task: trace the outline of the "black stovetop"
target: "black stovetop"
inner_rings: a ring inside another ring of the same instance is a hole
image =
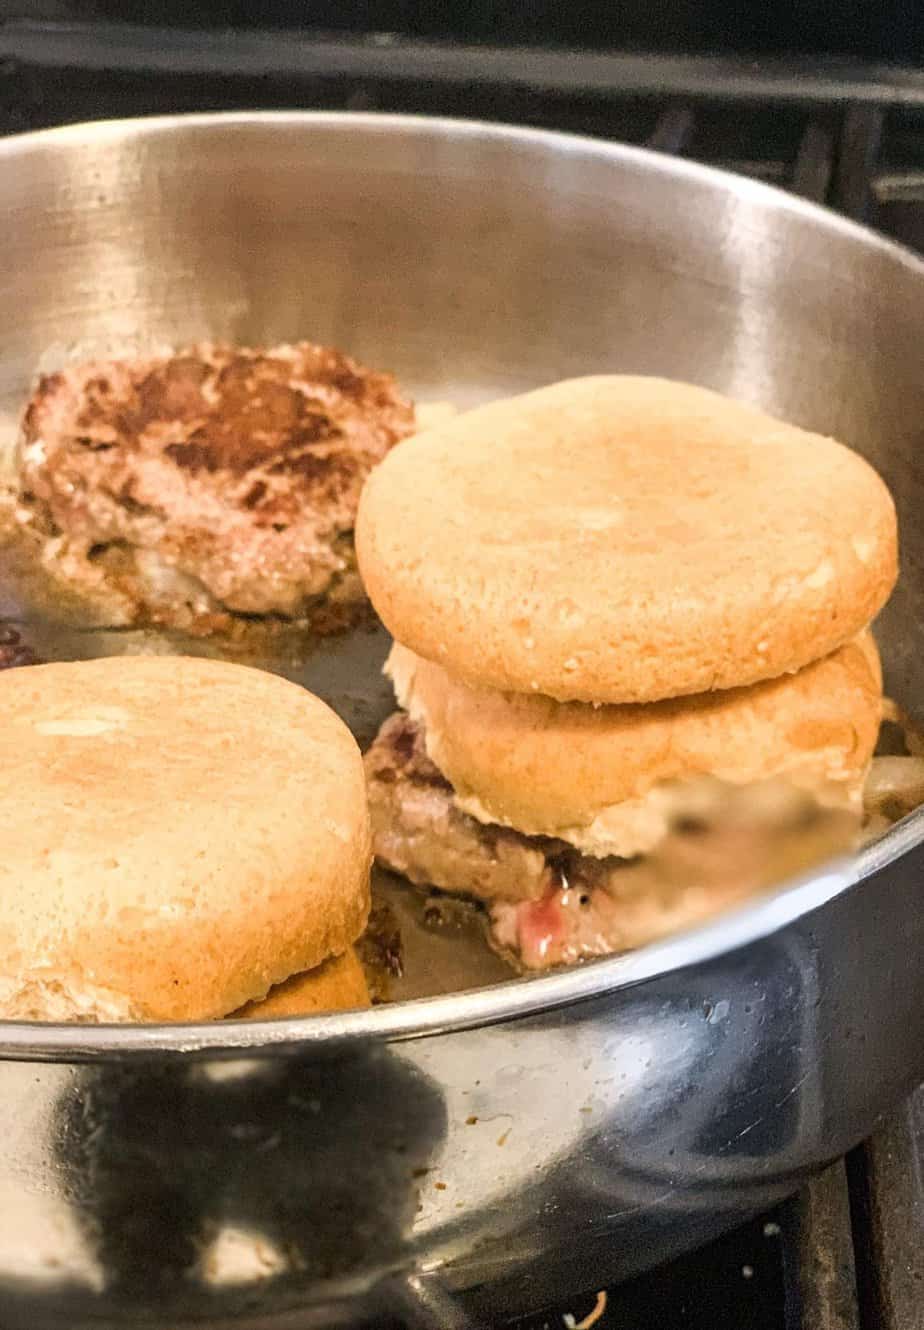
[[[759,177],[836,208],[924,251],[924,75],[911,66],[874,64],[856,55],[893,56],[915,39],[913,7],[872,0],[839,7],[840,57],[809,55],[773,55],[786,41],[770,40],[765,19],[745,24],[761,57],[704,51],[709,24],[733,40],[721,1],[671,4],[672,23],[656,54],[608,49],[599,6],[547,24],[557,44],[523,45],[538,28],[510,18],[512,8],[484,0],[463,7],[429,5],[430,18],[409,35],[417,9],[404,4],[242,6],[233,0],[198,7],[185,4],[0,0],[0,134],[83,119],[203,109],[325,107],[411,111],[528,123],[641,143]],[[923,1099],[905,1107],[868,1143],[807,1186],[796,1199],[705,1249],[608,1293],[597,1330],[911,1330],[924,1325],[924,1192],[920,1151],[924,1136]],[[562,1290],[561,1305],[516,1324],[519,1330],[577,1326],[592,1313],[598,1290]],[[627,35],[666,33],[658,7],[639,1],[623,7]],[[799,7],[802,36],[830,10],[822,0]],[[322,35],[293,26],[308,11],[333,30]],[[579,38],[596,49],[577,52],[561,45]],[[256,28],[255,12],[276,27]]]
[[[784,1248],[794,1241],[794,1213],[785,1207],[774,1214],[755,1220],[702,1250],[615,1289],[606,1289],[606,1303],[595,1330],[789,1330],[800,1322],[787,1318]],[[546,1313],[513,1323],[509,1330],[562,1330],[568,1314],[576,1324],[593,1313],[598,1294],[577,1294]],[[821,1330],[813,1325],[806,1325],[805,1330]]]
[[[717,51],[787,52],[855,54],[868,59],[909,59],[920,50],[924,16],[905,0],[843,0],[835,6],[827,0],[771,0],[749,5],[733,0],[670,0],[670,4],[654,5],[648,0],[622,0],[618,6],[599,0],[564,6],[556,0],[530,0],[529,4],[514,5],[501,0],[333,0],[207,0],[185,0],[0,0],[0,19],[17,16],[66,21],[117,21],[159,26],[187,26],[206,30],[267,28],[283,31],[299,28],[354,33],[384,32],[448,40],[504,43],[543,42],[571,46],[713,53]]]

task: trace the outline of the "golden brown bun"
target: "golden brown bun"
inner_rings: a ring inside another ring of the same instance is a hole
[[[360,502],[356,554],[372,603],[396,639],[475,686],[591,702],[644,702],[749,684],[800,668],[846,643],[869,623],[892,591],[897,569],[896,517],[890,494],[872,467],[849,449],[700,388],[653,378],[610,376],[574,380],[474,410],[398,444],[371,475]]]
[[[347,728],[322,702],[297,686],[258,670],[197,658],[127,657],[7,671],[0,684],[0,1016],[30,1019],[137,1020],[202,1020],[224,1016],[287,978],[345,950],[363,930],[369,910],[370,840],[360,753]]]
[[[869,633],[795,674],[753,686],[654,704],[594,707],[581,703],[559,704],[547,698],[473,689],[397,644],[386,664],[399,702],[424,729],[427,754],[455,788],[457,806],[482,821],[511,826],[526,834],[554,836],[571,842],[589,854],[630,856],[651,849],[665,834],[673,817],[694,813],[705,794],[690,783],[706,775],[742,786],[783,775],[829,804],[856,804],[877,737],[881,715],[881,672],[873,637]]]
[[[370,1007],[371,1001],[363,968],[352,947],[340,956],[331,958],[315,969],[292,977],[273,988],[263,1001],[249,1003],[233,1015],[232,1019],[268,1019]]]

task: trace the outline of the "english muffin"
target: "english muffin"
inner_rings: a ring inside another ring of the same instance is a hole
[[[809,433],[704,389],[654,378],[604,376],[573,380],[479,408],[399,444],[371,475],[361,498],[356,537],[360,570],[375,608],[396,640],[473,686],[592,703],[640,703],[746,685],[800,669],[850,641],[870,622],[888,597],[897,575],[895,507],[883,482],[865,460],[836,441]]]

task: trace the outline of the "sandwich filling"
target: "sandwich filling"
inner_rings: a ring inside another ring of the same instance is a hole
[[[590,855],[560,837],[529,835],[499,823],[478,820],[460,807],[452,785],[428,755],[425,728],[402,711],[387,719],[365,759],[374,848],[378,861],[415,883],[473,897],[487,906],[492,944],[527,969],[541,969],[638,947],[698,922],[850,845],[859,832],[860,818],[851,807],[824,807],[812,794],[777,778],[740,787],[703,776],[676,800],[668,832],[651,853],[629,857]]]

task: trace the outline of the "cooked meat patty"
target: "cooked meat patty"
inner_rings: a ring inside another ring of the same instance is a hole
[[[422,730],[403,712],[396,712],[387,720],[364,758],[375,855],[383,864],[420,885],[431,885],[485,900],[502,899],[515,902],[536,898],[547,888],[549,856],[561,842],[532,840],[508,828],[478,822],[455,807],[452,787],[426,755]]]
[[[365,758],[375,855],[381,863],[415,882],[477,898],[489,906],[492,943],[531,970],[635,948],[677,930],[692,925],[848,845],[858,829],[857,819],[847,812],[823,810],[808,796],[776,782],[748,789],[725,786],[716,822],[680,823],[653,854],[632,859],[592,858],[560,840],[526,836],[514,830],[479,822],[456,808],[452,787],[426,755],[422,729],[401,711],[388,718]]]
[[[0,625],[0,670],[39,663],[38,657],[22,640],[18,632],[7,625]]]
[[[414,430],[414,412],[389,375],[370,371],[334,349],[303,343],[266,350],[201,345],[176,355],[78,365],[41,379],[25,412],[20,443],[20,518],[41,533],[45,563],[57,575],[105,605],[109,622],[127,624],[149,619],[186,625],[192,618],[217,612],[310,619],[321,602],[355,603],[363,597],[353,554],[352,531],[360,490],[369,472],[397,441]]]

